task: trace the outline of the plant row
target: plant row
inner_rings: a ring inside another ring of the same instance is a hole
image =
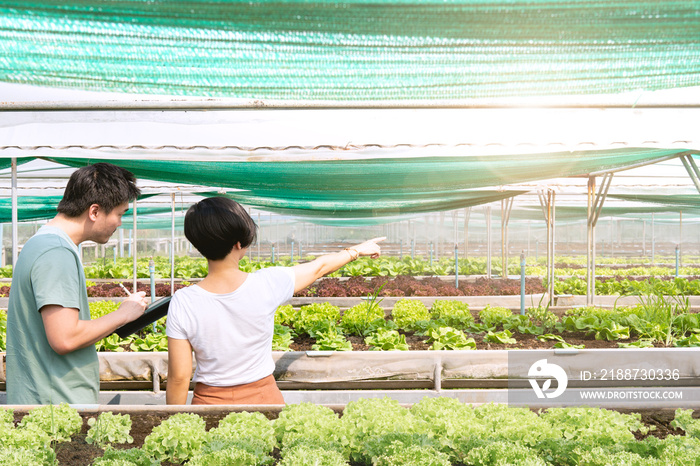
[[[685,435],[668,435],[661,439],[649,434],[655,429],[644,424],[640,415],[587,407],[549,408],[536,413],[528,409],[489,404],[473,407],[451,398],[426,398],[407,409],[389,398],[363,399],[348,403],[340,416],[327,407],[306,403],[285,406],[276,419],[270,420],[258,412],[232,412],[207,431],[204,418],[192,413],[176,413],[152,428],[140,448],[116,449],[115,445],[132,443],[130,416],[105,412],[87,421],[90,427],[84,438],[104,449],[104,454],[91,463],[98,466],[155,466],[165,462],[195,466],[224,465],[345,466],[415,466],[566,465],[694,465],[700,454],[700,420],[694,419],[692,410],[678,409],[670,426],[681,430]],[[76,410],[65,405],[34,408],[15,427],[11,408],[0,411],[0,464],[57,465],[55,450],[71,439],[81,435],[82,419]]]
[[[329,303],[314,303],[296,308],[290,305],[279,306],[275,318],[275,328],[272,346],[273,351],[291,351],[294,343],[300,339],[313,339],[313,350],[352,351],[353,347],[351,340],[361,339],[369,350],[410,350],[406,336],[419,337],[429,350],[468,350],[477,348],[477,342],[514,346],[521,335],[535,335],[538,341],[550,343],[552,348],[566,348],[574,346],[566,341],[573,334],[583,334],[592,339],[616,342],[619,348],[662,346],[679,347],[700,346],[700,314],[690,313],[687,299],[650,294],[641,297],[639,305],[612,309],[591,307],[575,308],[567,311],[560,317],[543,306],[529,308],[525,315],[515,314],[510,309],[488,305],[477,312],[470,311],[468,303],[452,300],[435,300],[430,309],[420,301],[405,298],[398,301],[387,315],[376,296],[341,312],[339,307]],[[125,338],[112,335],[96,343],[99,351],[168,351],[164,317],[149,329]],[[108,301],[90,303],[92,317],[97,318],[116,309],[119,303]]]
[[[444,257],[438,260],[406,256],[401,258],[388,256],[375,259],[361,258],[343,267],[330,275],[336,277],[369,276],[386,276],[393,277],[401,275],[420,276],[442,276],[455,274],[455,259]],[[630,264],[621,259],[610,265],[611,260],[597,258],[597,276],[673,276],[676,271],[672,261],[666,266],[657,266],[650,264]],[[133,258],[117,258],[109,260],[98,261],[85,266],[85,274],[88,279],[126,279],[134,277]],[[194,279],[206,277],[208,270],[206,259],[186,256],[175,257],[174,277],[181,279]],[[171,276],[171,266],[169,257],[157,256],[151,258],[142,258],[137,260],[137,278],[150,278],[149,261],[154,260],[154,278],[167,278]],[[288,266],[313,259],[312,256],[296,259],[285,256],[273,262],[268,260],[257,260],[245,256],[240,263],[241,269],[248,272],[275,265]],[[560,257],[555,265],[555,273],[560,276],[585,276],[585,259],[566,257]],[[487,259],[483,257],[459,258],[458,263],[459,275],[487,275]],[[526,275],[542,277],[546,276],[545,259],[527,258]],[[508,275],[520,275],[520,258],[511,258],[508,262]],[[700,275],[700,267],[679,267],[679,275],[689,276]],[[491,273],[496,276],[502,275],[502,261],[494,257],[491,262]],[[0,267],[0,278],[12,278],[12,266]]]

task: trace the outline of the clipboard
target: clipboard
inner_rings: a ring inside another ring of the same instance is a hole
[[[167,315],[171,298],[171,295],[160,299],[149,305],[146,309],[144,314],[136,319],[116,329],[113,333],[118,335],[120,338],[124,338],[139,331],[149,325],[161,318]]]

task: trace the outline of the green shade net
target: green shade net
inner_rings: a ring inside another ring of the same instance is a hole
[[[510,0],[372,0],[328,1],[289,0],[269,1],[228,0],[186,1],[109,0],[77,1],[47,0],[43,1],[3,1],[0,5],[0,81],[48,86],[119,92],[308,101],[451,101],[474,98],[613,93],[700,85],[700,1],[642,1],[620,0],[596,1]]]
[[[10,157],[4,158],[0,157],[0,170],[11,168],[12,158]],[[17,166],[31,161],[34,158],[17,158]]]
[[[137,215],[137,229],[142,230],[152,229],[161,230],[171,230],[172,226],[172,217],[159,217],[143,216]],[[133,217],[129,218],[125,217],[120,228],[126,230],[133,230]],[[182,230],[184,226],[184,217],[180,216],[175,218],[175,230]],[[149,212],[150,214],[155,212]]]
[[[249,161],[241,156],[239,161],[198,161],[195,154],[188,160],[152,160],[148,156],[159,155],[164,159],[168,154],[157,151],[125,151],[120,158],[102,158],[96,159],[51,157],[53,161],[73,166],[81,166],[100,161],[110,162],[130,170],[139,178],[171,182],[248,190],[254,195],[278,192],[274,197],[297,199],[321,200],[326,196],[334,196],[342,210],[342,203],[353,201],[354,196],[375,196],[380,201],[382,195],[404,196],[407,200],[416,195],[447,195],[458,190],[474,189],[572,176],[586,176],[591,173],[618,170],[659,161],[690,152],[678,149],[631,148],[610,150],[511,155],[471,156],[399,157],[400,151],[385,150],[376,154],[397,155],[362,159],[313,160],[314,153],[308,154],[308,161]]]
[[[18,212],[18,222],[52,219],[57,213],[57,206],[63,196],[21,196],[17,198]],[[0,223],[8,223],[12,221],[12,198],[0,198]],[[143,213],[145,215],[172,211],[170,207],[137,207],[137,223],[139,214]],[[130,215],[123,215],[122,222],[134,221]],[[139,199],[145,199],[154,196],[154,194],[147,194],[139,197]]]
[[[300,196],[295,192],[286,193],[282,192],[261,194],[253,194],[249,192],[231,192],[222,194],[243,204],[280,214],[304,217],[323,217],[337,219],[349,219],[383,217],[451,210],[493,202],[527,192],[528,191],[463,191],[459,192],[434,194],[426,193],[390,195],[384,194],[380,196],[361,193],[348,198],[336,197],[332,195]],[[207,196],[223,195],[218,193],[198,193]]]
[[[623,200],[665,205],[668,211],[687,211],[700,209],[700,194],[684,194],[680,195],[666,194],[611,194],[609,197]]]

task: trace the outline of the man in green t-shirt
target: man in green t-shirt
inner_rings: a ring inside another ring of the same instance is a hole
[[[141,316],[146,306],[145,292],[135,293],[125,300],[116,311],[94,320],[90,320],[86,283],[78,248],[79,243],[89,240],[102,244],[107,242],[121,224],[121,218],[128,209],[129,201],[136,199],[140,192],[136,185],[134,176],[129,171],[108,163],[99,163],[77,169],[69,179],[62,199],[57,208],[58,214],[27,241],[18,257],[14,270],[9,300],[7,322],[6,386],[8,404],[97,404],[99,389],[99,365],[94,343],[109,335],[117,328]]]

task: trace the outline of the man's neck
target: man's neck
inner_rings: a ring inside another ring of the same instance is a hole
[[[77,245],[85,241],[85,231],[84,224],[82,217],[72,218],[59,213],[51,220],[46,225],[58,228],[64,231],[73,242]]]

